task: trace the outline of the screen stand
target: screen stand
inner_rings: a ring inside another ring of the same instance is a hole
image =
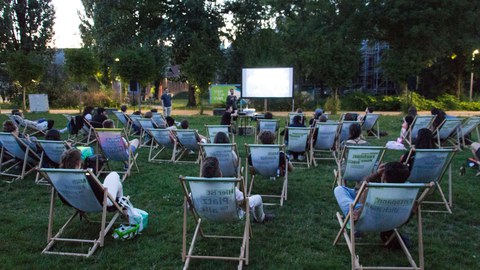
[[[268,110],[268,102],[266,98],[264,100],[264,112],[267,112]]]

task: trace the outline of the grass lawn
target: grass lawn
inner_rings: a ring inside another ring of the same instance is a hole
[[[169,164],[152,164],[147,161],[148,148],[142,148],[138,162],[140,173],[133,173],[124,183],[124,194],[129,195],[134,206],[149,211],[149,226],[142,235],[127,241],[114,240],[109,232],[103,248],[98,249],[90,259],[40,254],[46,244],[50,191],[49,187],[34,185],[34,175],[12,184],[5,183],[6,177],[0,178],[0,223],[4,226],[0,233],[0,255],[1,269],[180,269],[182,265],[181,253],[182,243],[183,199],[178,178],[179,174],[196,176],[199,172],[199,165]],[[350,265],[350,256],[346,245],[332,246],[333,240],[339,228],[335,215],[339,208],[333,195],[332,188],[334,162],[320,162],[318,167],[307,169],[296,168],[289,176],[288,199],[283,207],[266,206],[266,211],[275,214],[275,220],[266,224],[252,224],[253,236],[250,242],[250,263],[247,269],[348,269]],[[478,194],[480,178],[475,177],[476,170],[467,168],[466,176],[459,176],[458,169],[471,154],[469,150],[459,151],[454,159],[452,167],[453,177],[453,214],[424,214],[425,269],[480,269],[480,213],[474,212],[480,203]],[[389,263],[407,266],[408,262],[404,259],[402,251],[393,251],[380,247],[368,247],[360,249],[360,259],[364,264]],[[380,127],[388,132],[389,136],[378,139],[366,137],[372,145],[384,145],[389,140],[395,140],[400,131],[401,117],[381,116]],[[229,242],[207,241],[201,239],[196,249],[200,251],[212,251],[227,255],[237,254],[238,249]],[[193,260],[190,269],[233,269],[237,266],[233,262]],[[220,116],[190,116],[190,127],[205,133],[204,124],[216,124],[220,122]],[[415,218],[403,228],[412,241],[412,255],[417,259],[416,238],[417,223]],[[70,233],[74,236],[87,234],[98,227],[83,221],[75,223]],[[36,114],[27,114],[26,118],[33,119],[44,117],[54,119],[57,129],[65,127],[66,121],[62,115]],[[245,143],[253,143],[253,136],[235,137],[243,164],[245,164]],[[72,210],[57,201],[57,220],[65,219]],[[397,161],[403,151],[388,151],[383,161]],[[367,236],[372,241],[380,241],[379,234]],[[238,226],[224,225],[224,230],[236,230]],[[177,116],[175,120],[180,121],[185,117]],[[0,115],[0,121],[4,121],[7,117]],[[447,180],[443,186],[446,193]],[[193,229],[193,219],[190,224]]]

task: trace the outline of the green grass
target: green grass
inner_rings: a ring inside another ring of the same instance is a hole
[[[109,233],[104,247],[99,249],[90,259],[40,254],[46,243],[50,192],[48,187],[35,185],[32,176],[12,184],[4,183],[8,178],[0,177],[0,222],[3,226],[1,231],[0,258],[2,269],[28,268],[43,269],[178,269],[182,268],[181,243],[183,212],[182,205],[183,199],[178,178],[179,174],[188,175],[198,175],[199,165],[153,164],[147,162],[148,148],[142,148],[139,159],[140,173],[135,173],[124,182],[124,193],[130,196],[134,206],[149,211],[149,227],[137,238],[126,241],[114,240]],[[350,256],[346,245],[333,246],[332,242],[339,228],[334,213],[339,210],[331,189],[333,162],[321,162],[317,168],[297,169],[289,175],[289,190],[288,199],[283,207],[266,207],[266,211],[276,214],[275,220],[264,225],[252,224],[253,236],[250,243],[250,263],[247,269],[348,269],[350,265]],[[480,203],[478,192],[478,178],[474,178],[476,171],[467,169],[466,176],[458,176],[458,167],[472,154],[465,150],[458,153],[453,162],[453,191],[454,201],[453,214],[424,214],[425,269],[479,269],[480,214],[474,211]],[[401,251],[392,251],[379,247],[360,249],[360,260],[365,263],[389,262],[406,265]],[[395,140],[399,133],[401,121],[400,117],[381,116],[380,120],[381,128],[388,131],[389,135],[378,140],[372,137],[367,138],[372,145],[383,145],[389,140]],[[200,241],[196,250],[219,252],[223,254],[236,254],[238,249],[230,242]],[[233,262],[193,260],[190,269],[232,269],[237,265]],[[218,124],[221,118],[217,116],[204,116],[186,117],[176,116],[177,120],[189,118],[191,127],[199,129],[200,133],[205,133],[204,124]],[[88,234],[97,226],[83,222],[76,223],[69,233],[73,236]],[[412,255],[417,258],[416,239],[417,222],[413,220],[403,228],[413,242]],[[32,119],[43,117],[54,118],[56,128],[64,128],[66,121],[61,115],[29,114]],[[236,137],[241,158],[245,157],[244,143],[254,141],[251,137]],[[57,220],[64,219],[71,210],[57,201]],[[388,151],[384,161],[398,160],[403,151]],[[377,233],[369,236],[371,241],[381,241]],[[235,230],[239,226],[226,225],[223,230]]]

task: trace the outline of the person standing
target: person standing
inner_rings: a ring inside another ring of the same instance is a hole
[[[164,92],[161,97],[162,107],[163,107],[164,117],[170,116],[171,115],[172,105],[171,101],[172,97],[168,88],[165,88]]]
[[[238,111],[237,110],[237,97],[238,96],[234,95],[234,89],[232,88],[228,91],[230,91],[230,93],[227,97],[226,102],[226,106],[232,106],[234,112]]]

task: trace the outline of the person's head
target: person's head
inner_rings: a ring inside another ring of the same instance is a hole
[[[365,111],[367,113],[373,113],[374,112],[374,108],[372,107],[367,107]]]
[[[415,148],[418,149],[431,149],[435,148],[435,146],[433,134],[431,130],[427,128],[423,128],[419,130],[418,131],[417,137],[415,143]]]
[[[265,130],[261,132],[259,136],[259,140],[260,140],[262,144],[273,144],[275,143],[276,135],[270,131]]]
[[[10,120],[6,120],[3,124],[3,132],[12,133],[18,134],[18,130],[16,125]]]
[[[295,115],[292,120],[292,123],[295,125],[301,125],[301,123],[302,117],[299,115]]]
[[[189,127],[189,123],[187,119],[185,119],[181,121],[180,125],[182,129],[188,129]]]
[[[69,149],[62,154],[59,168],[68,169],[77,169],[81,168],[82,161],[81,152],[81,151],[75,148],[71,148],[73,149]]]
[[[83,111],[82,116],[87,116],[85,115],[91,114],[94,108],[91,106],[86,106]]]
[[[361,134],[361,128],[359,124],[357,123],[352,123],[349,128],[349,139],[351,139],[351,140],[359,138]]]
[[[346,113],[344,117],[344,121],[354,121],[356,120],[354,114],[350,113]]]
[[[126,105],[122,105],[120,108],[121,112],[126,113],[127,109],[127,106]]]
[[[153,117],[153,113],[150,111],[146,112],[145,111],[144,118],[152,118]]]
[[[133,112],[133,115],[141,115],[141,112],[137,110],[138,111]]]
[[[166,94],[169,94],[170,91],[169,88],[165,88],[164,91]]]
[[[382,177],[382,182],[387,183],[403,183],[407,180],[410,175],[410,171],[409,171],[408,167],[400,162],[389,162],[384,165],[384,171]]]
[[[217,177],[221,177],[222,175],[220,168],[218,159],[215,157],[206,157],[203,161],[202,163],[201,174],[202,177],[211,178]]]
[[[264,119],[273,119],[273,114],[270,112],[266,112],[264,115]]]
[[[327,122],[328,120],[327,116],[325,115],[321,115],[319,118],[319,122]]]
[[[11,114],[14,115],[20,116],[23,117],[23,113],[18,109],[12,109]]]
[[[314,117],[315,119],[319,119],[319,117],[323,114],[323,110],[321,108],[317,108],[314,112]]]
[[[106,115],[106,110],[102,107],[98,107],[100,108],[97,108],[96,114],[99,115]]]
[[[52,129],[48,130],[45,136],[45,140],[60,141],[61,141],[61,135],[59,131],[60,130],[55,129]]]
[[[170,117],[172,116],[167,116],[165,119],[167,123],[168,126],[174,126],[175,122],[174,118]]]
[[[154,108],[150,110],[150,112],[155,113],[159,112],[158,111],[158,109]]]
[[[115,126],[113,120],[109,119],[105,119],[107,120],[104,120],[102,124],[103,128],[115,128]]]
[[[408,129],[413,122],[414,118],[412,115],[407,115],[406,117],[405,115],[403,122],[402,127],[406,129],[407,131]]]
[[[229,90],[231,95],[234,95],[234,89],[233,88],[229,88],[231,89]]]
[[[415,106],[412,106],[408,108],[407,114],[412,116],[416,116],[417,114],[417,110]]]
[[[430,110],[431,114],[432,115],[437,115],[439,111],[439,109],[435,107],[432,107],[431,112]]]
[[[296,113],[303,113],[303,109],[301,108],[297,108]]]
[[[219,132],[215,135],[214,139],[214,143],[224,144],[226,143],[230,143],[230,140],[228,136],[225,132]]]

